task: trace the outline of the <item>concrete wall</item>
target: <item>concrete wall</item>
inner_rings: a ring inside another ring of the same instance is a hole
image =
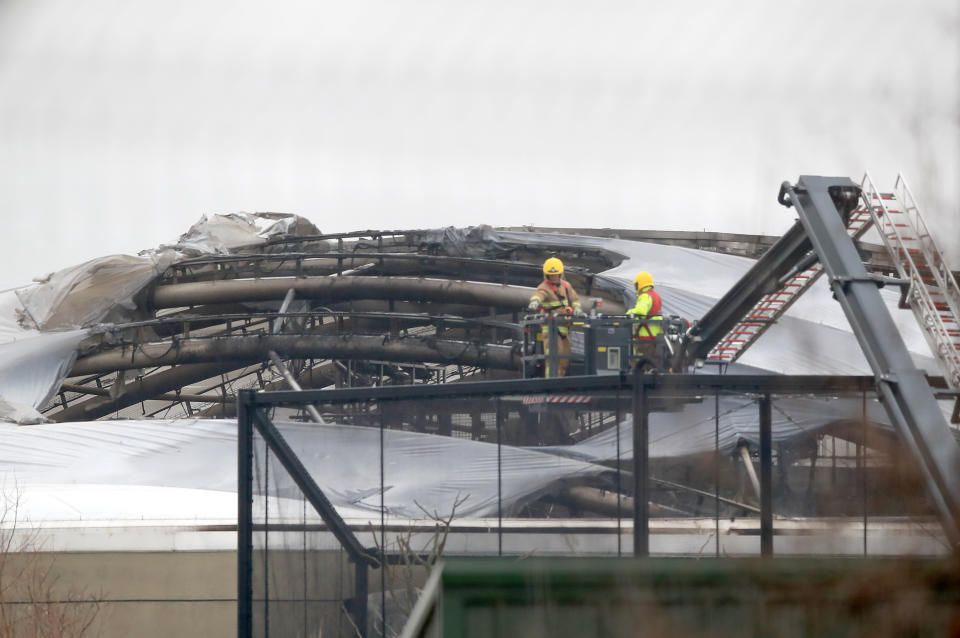
[[[232,551],[209,552],[83,552],[10,554],[2,559],[3,575],[24,574],[4,596],[5,608],[17,610],[21,618],[27,618],[35,607],[31,602],[44,603],[51,612],[72,626],[93,616],[94,620],[87,634],[104,638],[195,636],[206,638],[236,637],[236,553]],[[41,586],[29,585],[44,575],[48,575]],[[62,633],[65,637],[76,635],[75,628]]]

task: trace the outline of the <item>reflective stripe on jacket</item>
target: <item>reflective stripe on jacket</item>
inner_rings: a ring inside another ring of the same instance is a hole
[[[662,333],[662,327],[660,323],[645,323],[643,319],[662,321],[661,309],[662,303],[659,295],[651,286],[641,290],[634,308],[627,310],[627,314],[641,320],[635,331],[640,340],[652,340]]]

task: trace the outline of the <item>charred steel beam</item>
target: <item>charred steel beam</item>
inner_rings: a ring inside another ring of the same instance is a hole
[[[296,375],[301,386],[305,389],[318,389],[337,384],[338,379],[334,362],[326,362],[319,365],[303,369]],[[221,405],[212,406],[202,410],[195,411],[193,415],[200,418],[211,417],[232,418],[236,417],[236,397],[229,396],[227,402]],[[285,380],[278,380],[264,385],[262,391],[278,391],[288,389]]]
[[[180,392],[182,393],[166,393],[150,398],[158,400],[163,400],[176,402],[187,401],[209,403],[225,403],[234,399],[225,399],[220,395],[189,394]],[[108,389],[67,383],[63,383],[60,388],[61,391],[105,397],[110,397],[110,392]]]
[[[355,326],[388,326],[392,322],[399,327],[441,322],[443,317],[510,321],[513,317],[513,311],[491,316],[489,307],[462,304],[422,303],[398,301],[356,300],[324,304],[323,309],[350,315],[344,318],[344,328]],[[188,326],[190,331],[201,330],[222,325],[228,320],[253,320],[260,316],[266,321],[270,313],[252,312],[240,304],[213,304],[194,307],[155,319],[114,326],[116,330],[146,326],[150,326],[161,340],[183,332]],[[372,316],[362,324],[362,313],[382,313],[379,318]],[[252,323],[233,325],[236,331],[252,327]],[[454,323],[444,321],[445,328]],[[422,315],[422,320],[415,316]],[[318,326],[312,330],[320,330]]]
[[[287,391],[258,393],[251,399],[259,404],[268,405],[290,404],[305,401],[342,401],[430,399],[470,396],[487,396],[553,392],[568,392],[580,394],[630,389],[635,382],[650,387],[649,398],[678,398],[689,397],[716,391],[730,391],[744,393],[801,394],[824,394],[833,396],[849,393],[873,392],[875,380],[872,376],[785,375],[678,374],[662,375],[658,374],[640,375],[621,374],[616,375],[572,376],[546,379],[540,378],[493,380],[434,385],[391,386],[341,389],[318,391],[305,390],[301,393]]]
[[[386,361],[409,362],[456,363],[477,366],[517,370],[519,365],[519,357],[510,347],[431,338],[405,337],[394,340],[381,336],[337,335],[255,335],[179,340],[175,342],[143,344],[135,347],[95,354],[78,360],[71,371],[70,376],[117,370],[190,363],[264,361],[269,358],[268,351],[273,350],[285,358],[376,359]]]
[[[454,302],[515,309],[524,307],[533,293],[533,288],[429,279],[377,277],[311,277],[199,282],[158,286],[152,295],[152,304],[155,309],[243,301],[278,301],[283,299],[289,289],[294,289],[297,298],[324,301],[335,301],[357,299],[375,299]]]
[[[438,302],[420,302],[361,299],[329,303],[324,306],[334,311],[355,312],[392,312],[410,314],[425,313],[432,316],[447,315],[467,318],[485,316],[489,316],[490,312],[488,307],[465,304],[457,304]],[[520,310],[511,308],[510,310]]]
[[[231,274],[246,273],[258,276],[303,276],[328,275],[370,264],[381,270],[395,273],[404,271],[414,274],[425,274],[432,271],[460,275],[465,272],[499,273],[517,277],[533,277],[538,279],[541,275],[540,264],[481,258],[459,257],[410,253],[357,253],[324,252],[320,253],[305,253],[237,255],[198,258],[177,263],[168,272],[165,278],[196,280],[205,279],[228,279]],[[568,274],[590,274],[580,269],[570,266]]]
[[[466,330],[503,330],[519,336],[522,330],[518,324],[506,320],[508,313],[501,318],[487,314],[477,317],[468,317],[422,313],[393,312],[386,310],[375,312],[348,310],[336,311],[330,308],[320,310],[280,313],[249,312],[225,314],[212,319],[206,315],[198,319],[185,312],[149,320],[119,324],[112,324],[108,332],[115,338],[114,343],[120,343],[124,340],[117,334],[125,334],[127,343],[155,341],[159,335],[208,336],[227,333],[228,324],[232,333],[247,334],[258,327],[275,334],[282,331],[277,329],[276,320],[282,317],[305,323],[309,320],[316,322],[310,327],[283,329],[287,333],[334,334],[341,332],[355,333],[365,329],[375,329],[378,334],[390,328],[414,327],[432,324],[445,330],[455,327],[461,327]],[[195,333],[209,328],[218,328],[201,335]],[[149,335],[153,338],[135,338],[143,334]],[[330,320],[326,323],[316,323],[317,320]],[[150,331],[134,332],[147,327]]]
[[[198,381],[231,371],[243,365],[234,361],[181,366],[144,377],[125,384],[122,394],[115,399],[107,397],[98,397],[70,407],[49,417],[52,421],[61,422],[94,420],[135,404]]]

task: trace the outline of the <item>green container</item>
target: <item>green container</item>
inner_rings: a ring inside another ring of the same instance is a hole
[[[404,631],[404,637],[485,638],[496,636],[526,638],[575,638],[657,636],[763,637],[836,636],[960,636],[960,570],[956,561],[933,560],[819,559],[527,559],[448,559],[434,571]]]

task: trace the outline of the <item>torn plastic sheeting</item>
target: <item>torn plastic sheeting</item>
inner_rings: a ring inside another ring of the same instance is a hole
[[[485,223],[480,225],[464,228],[449,227],[427,230],[421,236],[419,249],[429,253],[445,254],[452,256],[497,259],[506,256],[519,245],[514,241],[505,242],[501,240],[501,233]]]
[[[44,419],[37,410],[49,401],[63,377],[72,366],[76,356],[77,346],[88,333],[84,330],[47,333],[25,329],[18,323],[17,312],[22,310],[19,300],[13,290],[0,294],[0,419],[26,424],[37,423]]]
[[[118,255],[99,258],[57,272],[38,285],[16,291],[26,316],[25,325],[43,330],[57,330],[86,327],[96,323],[108,321],[125,321],[131,318],[136,307],[133,297],[164,271],[175,259],[175,254],[170,250],[141,257]]]
[[[319,231],[308,219],[292,214],[270,213],[234,213],[224,214],[205,215],[184,234],[180,237],[177,243],[172,246],[163,245],[192,256],[211,254],[230,254],[233,249],[264,243],[272,237],[283,235],[303,236],[308,235],[318,235]]]
[[[465,228],[449,227],[425,231],[421,238],[420,249],[427,252],[436,252],[454,256],[494,259],[506,258],[515,250],[530,243],[578,248],[584,247],[583,243],[567,241],[571,236],[562,235],[558,236],[545,233],[515,233],[498,231],[486,224]],[[615,278],[611,278],[601,275],[594,275],[593,288],[611,293],[613,297],[620,298],[626,307],[631,307],[636,299],[631,284]],[[602,242],[590,242],[590,247],[620,255]],[[586,237],[576,236],[580,239],[599,239]],[[554,240],[559,237],[559,244]],[[532,238],[532,242],[524,241]]]
[[[648,415],[650,459],[671,458],[711,452],[717,449],[724,454],[731,454],[742,440],[754,446],[759,446],[759,408],[756,399],[742,396],[720,396],[717,410],[712,396],[706,395],[702,402],[685,404],[680,412],[653,412]],[[773,442],[809,445],[817,434],[836,422],[861,419],[861,398],[784,398],[772,400],[771,427]],[[617,459],[617,439],[619,430],[620,460],[633,460],[633,436],[632,417],[628,416],[619,425],[571,446],[555,446],[540,448],[562,456],[594,462],[613,461]],[[893,430],[885,411],[877,400],[867,401],[866,419],[873,426]]]
[[[240,214],[204,216],[173,247],[162,246],[156,251],[143,251],[140,256],[116,255],[99,258],[56,272],[40,284],[16,291],[31,327],[46,330],[84,327],[99,322],[117,322],[130,320],[130,312],[135,309],[134,296],[175,262],[184,257],[176,252],[204,254],[229,253],[232,248],[264,242],[275,235],[318,234],[316,227],[307,220],[296,215],[272,213]]]
[[[228,491],[236,491],[236,421],[217,420],[124,421],[48,424],[27,428],[0,425],[0,474],[7,480],[15,479],[27,499],[32,484],[134,485]],[[479,517],[496,515],[498,504],[497,475],[497,445],[418,433],[384,430],[386,474],[384,500],[389,515],[423,519],[425,510],[445,517],[460,499],[457,517]],[[367,516],[380,510],[380,429],[355,426],[277,423],[277,427],[325,494],[344,516]],[[559,485],[565,477],[599,475],[607,468],[532,450],[501,447],[502,487],[501,499],[504,511]],[[140,518],[139,504],[131,503],[130,518]],[[278,466],[270,464],[271,484],[276,485]],[[97,518],[97,511],[81,512],[84,519]],[[284,490],[275,496],[292,496]],[[262,441],[257,446],[262,460]]]

